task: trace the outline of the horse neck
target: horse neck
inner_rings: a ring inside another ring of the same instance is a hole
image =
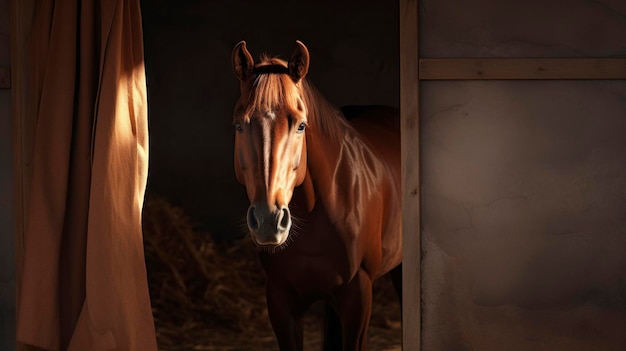
[[[337,173],[341,162],[345,162],[345,158],[341,155],[351,146],[349,140],[360,139],[357,132],[348,124],[340,110],[332,105],[318,92],[313,89],[307,99],[315,99],[308,102],[310,118],[314,121],[311,129],[307,136],[307,144],[308,174],[312,178],[316,199],[323,201],[330,213],[336,214],[345,210],[344,205],[347,201],[348,193],[343,191],[345,187],[338,183]]]
[[[346,131],[339,135],[330,135],[316,126],[307,137],[307,150],[308,168],[315,181],[316,185],[324,187],[331,184],[323,184],[326,180],[331,181],[334,170],[340,158],[341,150],[343,146],[343,138]]]

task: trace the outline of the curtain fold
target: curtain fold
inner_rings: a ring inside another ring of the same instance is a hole
[[[31,73],[36,120],[33,169],[24,243],[23,271],[18,310],[17,337],[19,343],[45,350],[156,350],[156,340],[147,283],[141,226],[141,215],[147,176],[148,147],[147,105],[140,7],[139,0],[57,0],[38,2],[31,38]]]

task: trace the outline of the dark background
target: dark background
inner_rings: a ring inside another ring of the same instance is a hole
[[[238,82],[231,69],[231,52],[235,44],[245,39],[255,60],[263,52],[287,59],[291,53],[297,40],[303,41],[311,53],[310,79],[331,102],[339,106],[351,104],[381,104],[399,106],[399,50],[398,3],[394,1],[335,2],[325,1],[161,1],[142,1],[146,66],[148,87],[150,141],[150,163],[147,193],[162,196],[175,205],[183,208],[196,222],[200,229],[209,231],[218,237],[234,237],[242,235],[241,224],[249,203],[243,187],[235,181],[233,169],[233,133],[231,125],[232,111],[239,92]]]

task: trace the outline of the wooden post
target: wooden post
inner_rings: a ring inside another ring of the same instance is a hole
[[[421,304],[420,283],[421,279],[420,238],[420,181],[419,114],[418,25],[418,0],[400,0],[400,94],[402,163],[403,249],[403,309],[402,317],[403,333],[403,351],[416,351],[421,349]]]

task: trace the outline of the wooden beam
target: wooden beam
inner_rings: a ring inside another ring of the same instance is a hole
[[[403,290],[402,324],[403,328],[403,351],[417,351],[421,349],[421,294],[420,199],[420,163],[419,132],[419,84],[418,53],[418,0],[400,0],[400,100],[401,122],[402,197],[403,259],[402,268]]]
[[[0,89],[10,89],[11,85],[10,80],[10,67],[6,66],[0,66]]]
[[[430,58],[426,59],[419,59],[419,72],[421,80],[568,80],[575,79],[579,80],[596,79],[626,79],[626,58]]]

